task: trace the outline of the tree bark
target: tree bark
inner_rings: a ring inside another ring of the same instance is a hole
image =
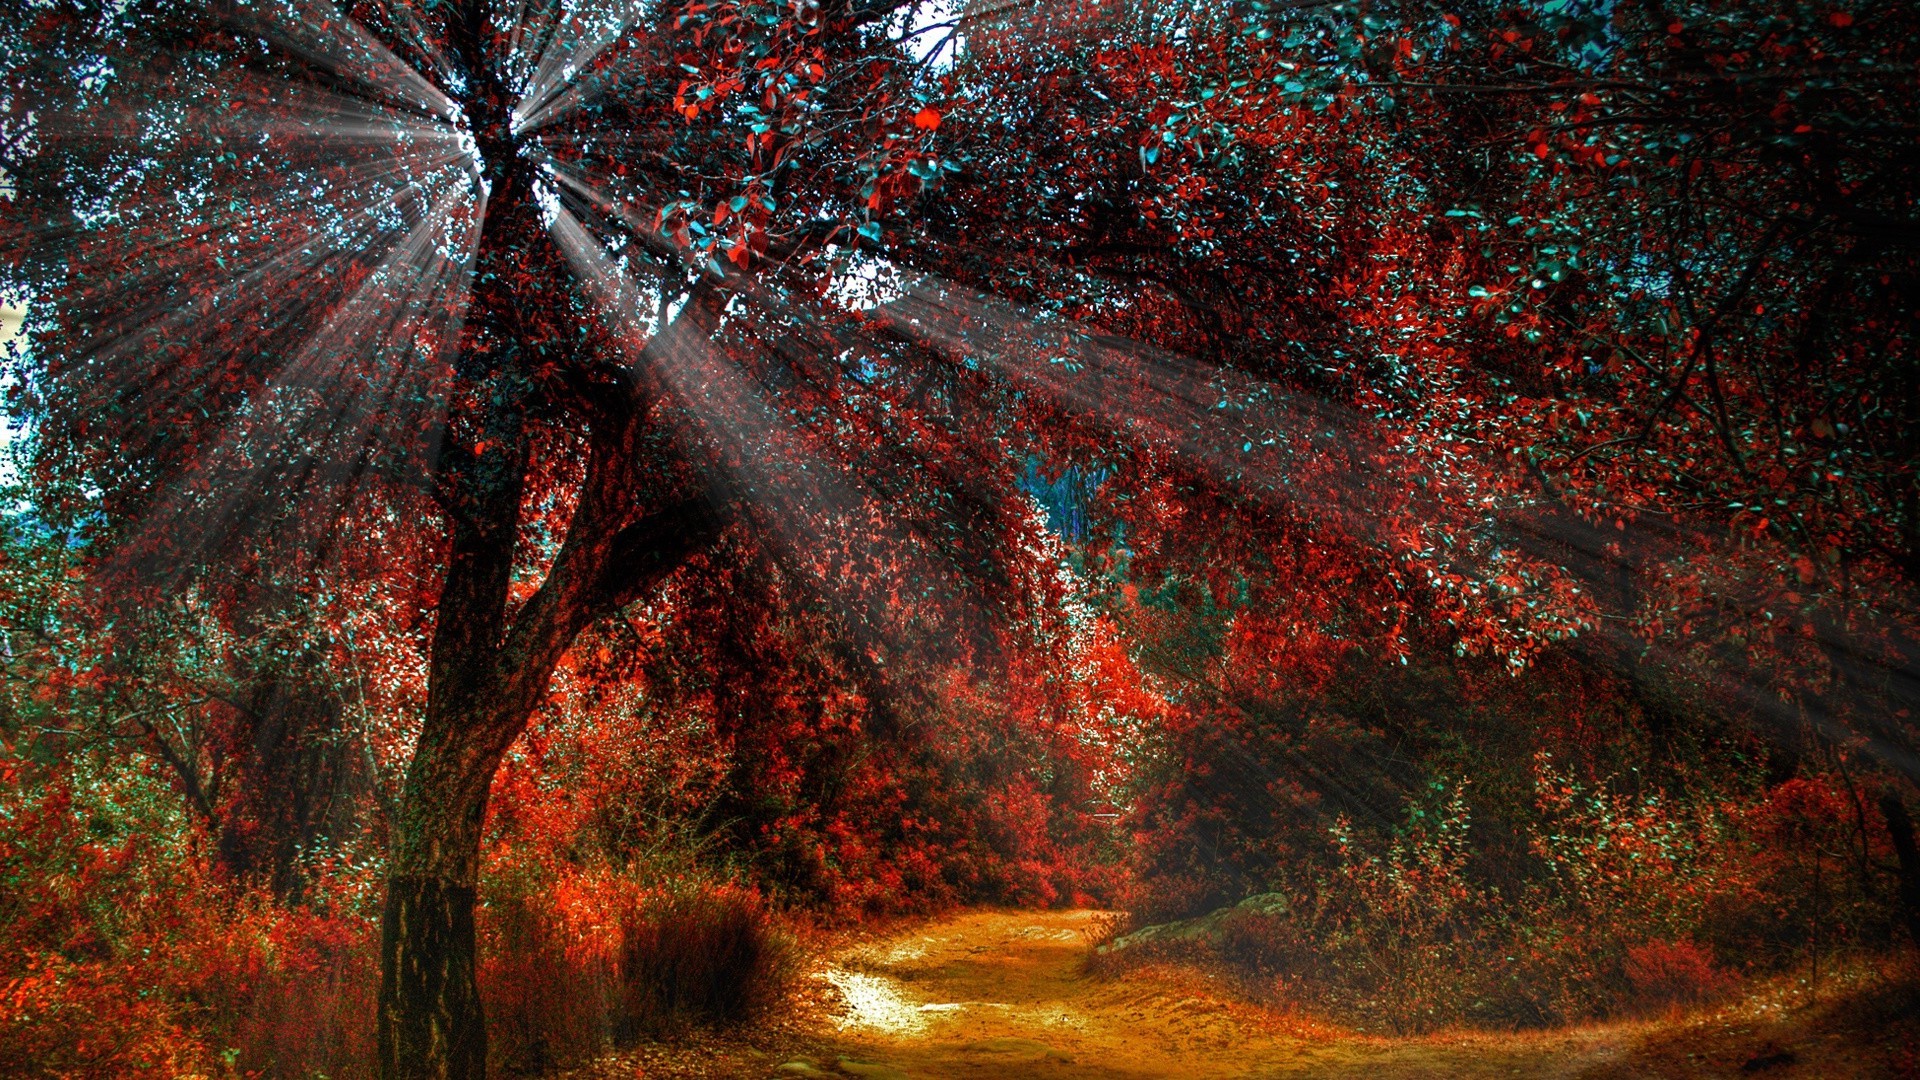
[[[390,878],[383,916],[380,1072],[383,1077],[484,1077],[486,1068],[485,1025],[476,983],[475,889],[432,876],[395,876]]]

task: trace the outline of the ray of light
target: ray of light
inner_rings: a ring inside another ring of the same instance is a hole
[[[468,186],[445,194],[298,346],[291,358],[276,368],[187,478],[152,516],[149,528],[172,529],[185,520],[194,524],[187,553],[201,556],[217,549],[228,536],[243,532],[264,503],[297,503],[327,522],[345,513],[369,453],[417,443],[437,426],[444,409],[443,375],[464,318],[483,211],[476,193]]]
[[[591,0],[573,6],[559,22],[560,26],[534,63],[521,101],[514,111],[514,124],[516,131],[534,131],[557,120],[590,101],[599,84],[581,78],[591,72],[604,51],[618,42],[648,14],[649,0]]]
[[[890,613],[909,609],[928,619],[937,618],[927,603],[950,577],[924,557],[925,539],[912,533],[879,495],[809,441],[814,436],[783,420],[762,387],[715,347],[710,337],[718,327],[699,312],[697,300],[655,332],[644,308],[658,302],[659,293],[636,283],[564,205],[555,215],[554,232],[580,283],[638,373],[657,377],[719,457],[717,463],[791,567],[800,570],[819,594],[833,600],[845,633],[870,654],[884,651]],[[948,598],[973,615],[975,598],[959,593]],[[632,214],[630,206],[612,205],[602,208]]]
[[[1558,637],[1590,637],[1678,670],[1699,671],[1681,649],[1653,640],[1591,607],[1617,573],[1646,570],[1661,553],[1693,552],[1710,556],[1726,544],[1651,516],[1609,533],[1496,483],[1500,470],[1460,452],[1456,477],[1442,476],[1380,438],[1367,418],[1344,407],[1129,341],[1041,322],[1007,303],[924,277],[887,308],[898,327],[966,362],[983,362],[1069,411],[1164,450],[1231,490],[1338,527],[1398,555],[1430,559],[1472,581],[1485,581],[1521,558],[1573,582],[1588,606],[1554,631]],[[1857,726],[1819,706],[1785,702],[1753,679],[1724,671],[1708,676],[1723,694],[1789,730],[1802,718],[1831,738],[1849,742],[1861,734]],[[1820,632],[1822,643],[1856,679],[1895,684],[1902,699],[1920,698],[1914,673],[1885,663],[1837,628]],[[1697,559],[1709,595],[1717,596],[1735,619],[1764,620],[1766,613],[1744,600],[1751,587],[1736,576],[1745,559]],[[1873,748],[1889,765],[1920,779],[1920,758],[1892,743],[1877,739]],[[1399,526],[1409,526],[1430,542],[1436,529],[1460,540],[1457,548],[1412,552]],[[1446,484],[1467,515],[1446,508],[1439,493]]]
[[[437,86],[383,45],[357,21],[343,14],[331,0],[255,0],[231,8],[236,27],[260,36],[344,82],[364,90],[379,101],[404,106],[432,119],[452,120],[460,110]]]
[[[358,283],[377,278],[391,246],[434,215],[433,206],[472,186],[471,145],[450,122],[312,83],[276,81],[242,69],[223,77],[205,103],[176,105],[164,92],[172,84],[142,69],[116,75],[122,85],[151,90],[146,109],[48,116],[37,135],[50,148],[72,143],[81,154],[126,162],[120,183],[156,188],[155,198],[113,207],[105,219],[42,217],[28,235],[36,250],[66,258],[75,287],[64,308],[77,316],[84,342],[54,369],[53,383],[97,409],[134,405],[160,415],[258,356],[292,351]],[[166,439],[165,431],[135,432],[134,452],[140,440]]]
[[[457,127],[452,103],[327,2],[257,6],[238,15],[279,50],[301,57],[321,80],[284,79],[243,65],[209,75],[205,92],[183,98],[181,82],[199,69],[161,53],[149,66],[116,62],[104,108],[44,116],[35,134],[43,154],[74,154],[84,175],[104,192],[96,212],[83,197],[75,217],[41,216],[27,234],[37,257],[64,260],[71,285],[59,309],[79,344],[48,361],[35,393],[64,395],[66,415],[112,414],[139,417],[122,440],[123,461],[176,460],[187,468],[173,488],[155,495],[129,557],[157,544],[190,562],[303,502],[316,521],[342,514],[373,457],[425,447],[439,429],[445,351],[459,332],[482,212],[471,140]],[[195,435],[191,420],[223,400],[240,403],[221,428]]]
[[[362,288],[381,277],[375,259],[394,242],[418,231],[393,204],[370,199],[324,227],[297,234],[251,258],[235,257],[228,277],[213,287],[170,288],[174,281],[191,282],[210,257],[203,252],[183,254],[178,265],[169,259],[127,283],[125,274],[98,296],[101,317],[92,339],[60,371],[61,385],[104,408],[113,400],[133,401],[160,415],[235,362],[243,362],[271,341],[304,331],[315,315],[331,309],[360,276]],[[445,155],[439,163],[455,166],[437,187],[442,200],[472,187],[454,155]],[[148,296],[144,303],[127,304],[128,296]],[[420,193],[422,203],[434,193],[430,189]],[[126,305],[116,317],[114,305]]]

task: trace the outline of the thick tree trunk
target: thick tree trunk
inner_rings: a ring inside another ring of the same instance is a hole
[[[487,30],[486,5],[470,2],[443,4],[449,49],[467,75],[461,95],[491,189],[473,274],[474,291],[439,477],[452,538],[431,649],[427,711],[396,811],[383,930],[382,980],[378,1016],[378,1056],[381,1080],[478,1080],[486,1074],[486,1033],[477,981],[475,907],[487,798],[498,763],[537,709],[561,656],[584,627],[637,597],[715,537],[720,524],[701,493],[638,512],[637,493],[660,499],[659,475],[639,476],[649,408],[644,380],[624,375],[563,392],[554,384],[587,369],[576,365],[583,327],[555,320],[556,303],[527,293],[555,287],[569,273],[540,220],[530,168],[514,149],[510,113],[512,99],[493,66],[498,37]],[[516,611],[510,611],[509,590],[529,453],[528,413],[536,404],[579,423],[589,437],[585,477],[566,535],[539,590]]]
[[[486,1039],[476,980],[475,889],[434,877],[391,877],[383,917],[382,956],[383,983],[380,1070],[384,1077],[418,1076],[479,1077],[486,1075]]]
[[[508,373],[481,390],[493,403],[480,427],[489,453],[471,454],[459,447],[451,470],[453,542],[431,651],[427,713],[399,800],[382,936],[382,982],[379,1005],[379,1056],[382,1080],[477,1080],[485,1075],[487,1041],[476,979],[475,905],[480,841],[491,779],[501,753],[532,712],[481,707],[488,686],[500,672],[499,644],[506,635],[507,593],[525,452],[519,411],[502,407],[520,397]]]

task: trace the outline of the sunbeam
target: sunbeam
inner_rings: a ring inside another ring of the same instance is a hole
[[[1699,1074],[1904,1075],[1920,1032],[1920,828],[1920,404],[1916,12],[1856,0],[1404,6],[1253,0],[38,0],[0,10],[0,869],[0,1075],[470,1080],[496,1075],[1229,1076]]]

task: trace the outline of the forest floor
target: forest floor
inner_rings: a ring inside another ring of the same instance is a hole
[[[1818,1003],[1793,990],[1780,1001],[1758,992],[1721,1008],[1666,1019],[1521,1033],[1453,1032],[1414,1038],[1369,1037],[1249,1004],[1222,979],[1186,967],[1142,967],[1114,977],[1090,974],[1086,962],[1101,916],[1084,911],[972,911],[909,925],[830,950],[813,973],[799,1014],[762,1030],[639,1048],[574,1074],[581,1080],[648,1078],[866,1077],[870,1080],[1146,1080],[1150,1078],[1307,1078],[1549,1077],[1585,1080],[1685,1077],[1920,1078],[1920,986],[1865,968],[1833,981]]]

